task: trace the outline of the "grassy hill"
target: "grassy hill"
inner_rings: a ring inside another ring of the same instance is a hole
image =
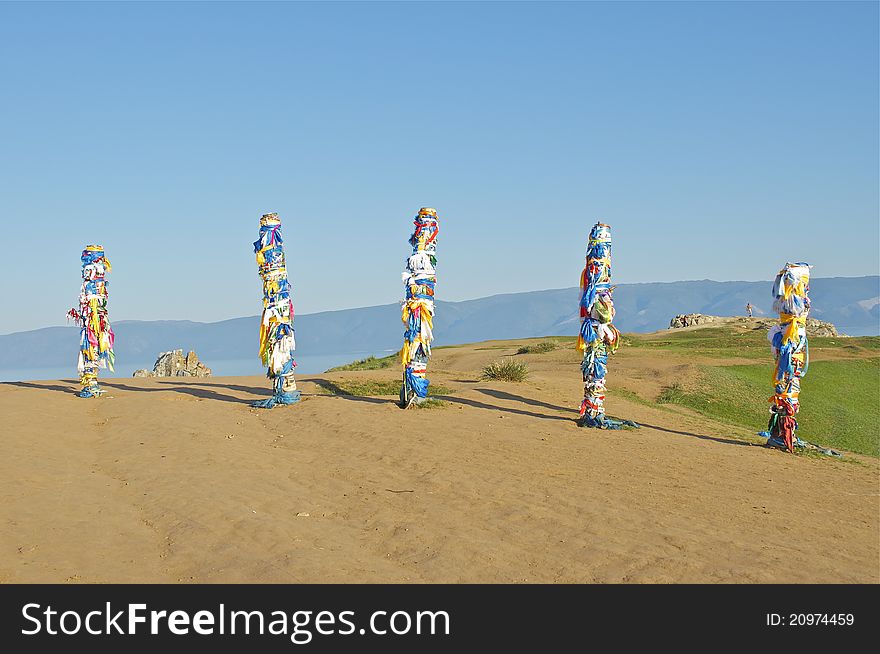
[[[798,435],[805,440],[865,454],[878,455],[878,397],[880,393],[880,359],[875,357],[861,360],[817,361],[811,365],[802,385]],[[772,366],[756,365],[702,366],[698,390],[684,390],[680,385],[667,387],[658,399],[659,403],[671,403],[687,406],[719,421],[744,427],[753,427],[767,421],[767,409],[759,400],[771,397],[770,377]]]
[[[766,424],[768,417],[767,402],[772,394],[773,365],[764,329],[740,329],[730,326],[668,331],[650,335],[626,334],[626,345],[662,356],[677,354],[692,357],[697,364],[697,375],[665,386],[655,399],[657,403],[685,406],[723,423],[749,428]],[[880,337],[839,338],[815,337],[809,340],[811,363],[802,383],[798,434],[802,439],[833,447],[876,456],[880,451]]]

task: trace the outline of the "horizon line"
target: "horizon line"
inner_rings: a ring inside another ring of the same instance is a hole
[[[110,324],[121,324],[131,322],[167,322],[188,323],[206,325],[251,318],[259,318],[258,314],[238,316],[209,321],[199,321],[188,319],[169,318],[141,319],[137,318],[114,320]],[[579,288],[577,286],[562,287],[506,292],[458,300],[435,300],[439,303],[446,303],[453,304],[458,303],[471,302],[505,296],[558,291],[566,291]],[[721,283],[763,283],[769,280],[716,280],[705,278],[703,279],[680,280],[664,282],[622,282],[613,286],[664,285],[704,282]],[[389,306],[401,303],[396,301],[383,304],[379,304],[331,309],[298,314],[298,316],[308,316]],[[63,327],[67,327],[79,329],[76,325],[68,324],[57,324],[29,329],[0,333],[0,336],[8,336],[42,330]],[[813,280],[824,279],[859,279],[875,277],[880,278],[880,274],[872,275],[822,277],[814,277]]]

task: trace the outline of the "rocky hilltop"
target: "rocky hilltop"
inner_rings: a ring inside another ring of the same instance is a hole
[[[757,329],[768,329],[779,322],[773,318],[725,317],[692,313],[676,315],[670,322],[669,328],[673,329],[709,325],[739,325],[746,328]],[[835,325],[829,322],[807,317],[806,325],[808,336],[818,336],[841,337],[847,335],[839,333]]]
[[[190,351],[184,357],[182,349],[160,353],[151,372],[145,369],[136,370],[132,377],[170,377],[174,376],[209,377],[213,374],[211,369],[201,362],[194,351]]]

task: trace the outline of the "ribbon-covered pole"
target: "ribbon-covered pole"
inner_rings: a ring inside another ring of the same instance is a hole
[[[273,408],[277,405],[289,405],[300,401],[300,391],[297,390],[293,371],[296,365],[291,352],[296,348],[293,325],[294,310],[290,295],[290,286],[286,268],[280,219],[276,212],[262,215],[260,222],[259,238],[254,244],[258,270],[263,286],[263,310],[261,320],[259,353],[263,364],[267,369],[267,377],[273,381],[273,394],[271,398],[253,403],[252,406],[259,408]]]
[[[107,315],[108,283],[105,278],[111,270],[110,262],[105,258],[104,249],[99,245],[88,245],[81,254],[82,270],[82,282],[78,308],[72,308],[68,313],[68,318],[75,320],[81,325],[80,348],[77,367],[82,387],[77,396],[85,398],[98,397],[105,391],[98,385],[98,369],[105,368],[114,371],[115,356],[113,351],[114,341],[114,334]]]
[[[403,346],[400,353],[403,370],[403,380],[400,396],[401,406],[405,408],[426,398],[429,384],[426,374],[427,362],[431,355],[431,343],[433,339],[434,294],[437,238],[439,231],[437,214],[434,208],[421,208],[414,220],[414,231],[409,240],[414,252],[406,261],[406,270],[402,274],[405,290],[405,298],[402,308],[402,320],[406,327]]]
[[[779,324],[769,329],[768,336],[776,363],[774,374],[774,394],[770,399],[770,418],[768,426],[769,437],[767,445],[780,448],[792,452],[799,441],[796,434],[797,426],[796,416],[799,410],[800,379],[806,375],[809,361],[806,322],[810,310],[809,287],[810,265],[802,262],[794,263],[788,262],[777,275],[772,290],[774,299],[773,310],[779,314]]]
[[[604,408],[608,355],[618,348],[621,334],[612,324],[615,311],[612,297],[611,274],[611,230],[609,225],[597,223],[590,232],[586,253],[586,264],[581,276],[582,294],[580,304],[581,328],[577,343],[578,349],[583,353],[582,368],[584,387],[584,398],[580,408],[579,426],[617,430],[622,424],[635,424],[628,421],[616,421],[606,417]]]

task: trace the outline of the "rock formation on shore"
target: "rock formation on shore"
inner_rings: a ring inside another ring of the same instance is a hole
[[[745,327],[755,329],[768,329],[779,322],[771,318],[725,317],[692,313],[676,315],[670,322],[669,329],[707,325],[720,325],[739,324]],[[846,335],[838,332],[834,324],[813,318],[807,318],[806,325],[808,336],[831,337],[841,337]]]
[[[181,349],[160,353],[151,372],[145,369],[136,370],[132,377],[165,377],[178,376],[209,377],[212,373],[211,369],[201,362],[194,351],[189,351],[185,357]]]

